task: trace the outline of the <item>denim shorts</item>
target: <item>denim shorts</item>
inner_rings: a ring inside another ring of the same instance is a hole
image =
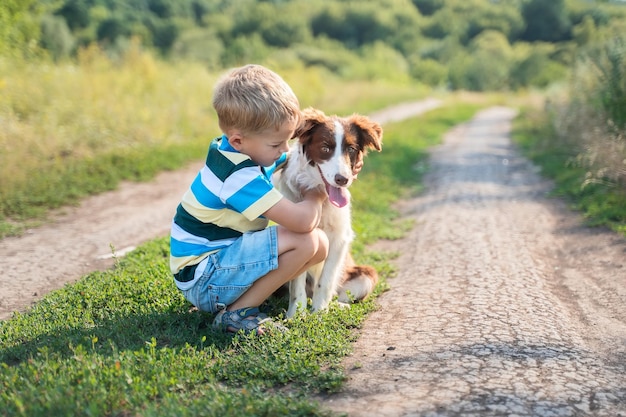
[[[204,269],[194,286],[182,292],[185,298],[200,310],[214,313],[226,307],[234,302],[253,285],[255,281],[278,267],[277,227],[272,226],[260,231],[246,233],[229,246],[215,253],[211,254],[199,264],[198,268],[202,268],[205,263]]]

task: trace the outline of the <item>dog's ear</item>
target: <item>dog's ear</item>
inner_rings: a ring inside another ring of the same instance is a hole
[[[353,114],[348,120],[356,129],[359,134],[359,140],[362,141],[363,149],[374,149],[380,152],[382,149],[383,130],[379,123],[372,120],[365,116],[357,114]]]
[[[305,142],[309,139],[309,134],[313,128],[325,122],[327,117],[322,111],[311,107],[302,110],[302,118],[300,123],[296,129],[294,134],[294,138],[299,138],[301,142]]]

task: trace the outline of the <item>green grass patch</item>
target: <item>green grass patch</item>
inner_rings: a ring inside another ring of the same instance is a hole
[[[93,157],[70,160],[62,164],[49,165],[46,170],[30,172],[28,186],[18,188],[3,200],[2,209],[7,213],[18,219],[36,218],[45,214],[51,209],[78,202],[81,198],[106,191],[116,189],[122,180],[143,181],[152,179],[158,172],[180,168],[187,162],[206,152],[207,146],[211,139],[207,137],[188,141],[185,145],[144,146],[139,149],[112,151]]]
[[[383,152],[369,155],[364,168],[353,188],[354,222],[357,238],[353,251],[357,261],[373,264],[382,276],[374,297],[349,309],[332,305],[328,314],[304,314],[288,321],[289,332],[265,337],[224,334],[211,328],[213,315],[193,310],[176,289],[168,269],[168,239],[158,239],[142,246],[116,263],[113,269],[88,275],[79,281],[47,295],[26,313],[17,313],[9,320],[0,323],[0,408],[6,416],[44,416],[57,415],[90,416],[136,415],[149,416],[323,416],[331,415],[310,396],[315,393],[335,392],[340,389],[345,377],[341,364],[367,315],[376,308],[375,296],[386,290],[388,280],[394,272],[391,262],[393,254],[367,252],[366,244],[382,238],[400,238],[409,227],[391,207],[395,201],[419,191],[420,177],[425,168],[426,149],[437,142],[450,127],[471,117],[477,108],[472,105],[456,104],[414,119],[386,126]],[[273,297],[262,306],[272,315],[281,317],[287,306],[286,298]]]
[[[191,161],[204,158],[210,140],[220,133],[211,103],[213,85],[221,73],[208,71],[200,65],[192,63],[159,61],[144,51],[131,48],[123,59],[113,62],[95,48],[82,51],[78,64],[53,64],[46,62],[26,62],[0,59],[0,200],[0,237],[20,234],[24,229],[44,220],[51,209],[75,203],[81,198],[116,188],[122,180],[142,181],[151,179],[160,171],[178,168]],[[420,99],[426,92],[422,87],[399,82],[344,81],[318,69],[287,69],[273,68],[284,76],[300,98],[302,107],[315,106],[330,114],[364,113],[403,101]]]
[[[624,190],[613,186],[609,183],[589,182],[589,170],[579,162],[579,156],[583,150],[578,149],[570,144],[560,140],[547,116],[531,110],[524,110],[514,123],[513,138],[527,156],[539,166],[543,175],[554,180],[555,184],[553,194],[565,198],[575,210],[582,212],[588,224],[594,226],[606,226],[626,236],[626,194]]]

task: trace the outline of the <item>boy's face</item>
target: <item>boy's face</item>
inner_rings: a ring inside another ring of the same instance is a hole
[[[254,161],[262,166],[269,166],[279,159],[283,153],[289,151],[288,141],[293,138],[297,125],[295,121],[285,122],[278,130],[271,128],[260,132],[252,133],[244,133],[237,131],[228,136],[230,144],[238,151],[249,156]]]

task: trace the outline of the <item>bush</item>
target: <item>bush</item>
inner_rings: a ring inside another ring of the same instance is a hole
[[[410,60],[410,74],[412,78],[430,86],[441,86],[446,82],[448,75],[448,71],[447,67],[432,59],[421,59],[417,57]]]
[[[568,99],[559,106],[555,121],[558,125],[560,134],[576,148],[580,150],[575,162],[588,171],[582,185],[601,184],[626,190],[626,49],[624,37],[614,37],[601,46],[586,53],[578,62],[571,80]]]
[[[470,52],[460,56],[451,63],[450,70],[450,79],[453,87],[467,89],[475,91],[500,90],[508,86],[509,67],[512,53],[508,40],[500,32],[486,31],[474,39],[470,45]]]
[[[408,64],[403,55],[383,42],[376,42],[373,44],[364,46],[360,49],[360,53],[362,65],[353,65],[352,70],[352,77],[357,79],[374,80],[400,80],[404,81],[409,79],[409,71]]]
[[[619,130],[626,130],[626,37],[614,37],[599,48],[591,51],[588,56],[588,61],[596,78],[596,99],[599,104],[601,109],[608,117],[609,123]]]
[[[69,57],[74,48],[75,40],[68,27],[64,18],[57,16],[52,16],[48,15],[42,19],[41,28],[41,44],[50,54],[55,61]]]
[[[513,88],[535,87],[544,88],[548,86],[552,83],[562,79],[566,76],[567,68],[560,64],[551,60],[548,55],[540,51],[535,51],[530,52],[530,55],[513,65],[510,75],[510,83]]]
[[[523,6],[522,12],[526,25],[526,29],[522,36],[523,40],[534,41],[538,41],[557,42],[570,39],[571,35],[572,24],[567,13],[565,2],[564,0],[552,0],[548,1],[542,0],[531,0]]]
[[[41,6],[37,0],[4,0],[0,2],[0,55],[23,56],[33,55],[38,52],[32,48],[39,41],[40,31],[39,17],[44,14]]]
[[[209,29],[196,29],[196,30],[184,32],[177,40],[172,48],[172,57],[201,62],[205,64],[210,69],[220,69],[222,64],[221,58],[224,53],[224,47],[222,41]]]

